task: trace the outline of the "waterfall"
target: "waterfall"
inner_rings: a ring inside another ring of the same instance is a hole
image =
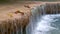
[[[26,34],[60,34],[60,13],[59,15],[60,11],[59,8],[60,10],[59,6],[60,8],[60,4],[59,3],[53,4],[46,3],[46,4],[34,7],[31,11],[32,13],[32,15],[30,19],[30,22],[26,28]]]
[[[36,23],[35,28],[34,27],[32,33],[35,34],[58,34],[56,33],[60,34],[60,26],[59,28],[60,24],[60,20],[59,22],[60,18],[60,15],[44,15],[46,16],[42,16],[38,22]]]

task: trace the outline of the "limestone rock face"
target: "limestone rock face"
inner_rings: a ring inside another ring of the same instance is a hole
[[[18,11],[13,11],[15,12],[11,11],[13,12],[9,11],[11,12],[1,12],[0,15],[0,34],[8,34],[6,33],[10,34],[14,33],[15,34],[21,34],[22,33],[21,30],[23,30],[25,28],[29,21],[29,17],[27,13]]]

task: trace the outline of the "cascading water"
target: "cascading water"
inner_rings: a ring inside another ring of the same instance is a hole
[[[56,14],[58,15],[46,15],[41,17],[40,19],[41,20],[37,22],[35,26],[35,28],[33,28],[32,34],[58,34],[56,33],[60,34],[60,26],[59,28],[60,24],[59,25],[60,21],[60,15]]]
[[[40,6],[36,7],[31,10],[32,11],[32,15],[30,19],[30,22],[26,28],[26,34],[60,34],[60,17],[59,10],[60,12],[59,7],[60,5],[58,4],[50,4],[52,5],[48,4],[47,4]]]

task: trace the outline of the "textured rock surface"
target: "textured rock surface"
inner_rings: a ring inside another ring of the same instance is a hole
[[[22,28],[25,28],[25,26],[28,24],[30,15],[31,16],[31,11],[33,8],[37,6],[40,6],[41,4],[45,4],[46,2],[43,2],[43,3],[41,1],[33,1],[32,3],[31,1],[26,2],[26,1],[22,1],[22,2],[16,2],[16,3],[7,3],[7,4],[0,4],[0,24],[1,24],[1,26],[0,25],[1,29],[3,29],[2,31],[5,30],[6,31],[8,26],[8,30],[13,30],[13,29],[16,28],[15,30],[21,27],[20,26],[22,26]],[[20,13],[17,14],[15,13],[16,11],[20,11]],[[48,1],[47,3],[49,3]],[[54,3],[56,3],[55,1]],[[10,26],[11,23],[11,26]],[[17,24],[17,27],[16,27]],[[23,14],[23,13],[25,13]],[[18,23],[16,24],[16,23]],[[13,28],[13,27],[15,27]],[[17,28],[17,27],[19,27]],[[9,32],[10,33],[10,31]],[[53,3],[53,2],[52,2]],[[13,23],[14,23],[14,24]],[[5,29],[6,29],[6,30]],[[12,31],[11,31],[12,32]],[[16,31],[15,32],[16,32]],[[3,34],[4,34],[4,33]]]

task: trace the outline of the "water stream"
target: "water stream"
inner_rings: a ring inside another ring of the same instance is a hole
[[[29,25],[26,27],[26,34],[60,34],[60,16],[59,12],[60,10],[58,9],[60,5],[60,4],[51,4],[53,5],[46,4],[48,5],[44,4],[46,5],[38,6],[34,7],[31,11],[32,11],[32,16],[31,16]]]

